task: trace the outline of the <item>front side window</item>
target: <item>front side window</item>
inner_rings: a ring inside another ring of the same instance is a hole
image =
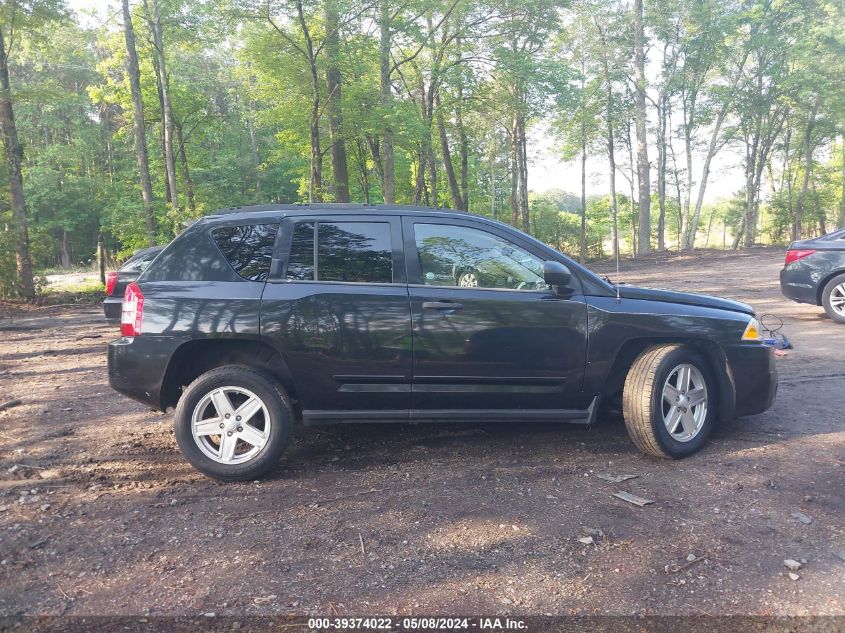
[[[219,248],[234,270],[243,278],[254,281],[266,281],[269,273],[277,230],[277,224],[260,224],[258,225],[242,225],[217,228],[212,233],[213,237]]]
[[[286,278],[293,280],[308,280],[371,283],[393,283],[393,266],[390,224],[385,222],[300,222],[295,225],[292,238],[291,251],[286,270]],[[315,262],[314,253],[315,236],[317,245]]]
[[[420,223],[413,226],[423,282],[427,285],[519,290],[545,290],[547,286],[543,280],[543,260],[514,244],[489,232],[464,226]]]

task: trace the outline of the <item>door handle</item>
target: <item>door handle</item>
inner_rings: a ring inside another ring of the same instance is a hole
[[[428,301],[422,303],[422,309],[443,310],[455,310],[462,309],[463,305],[459,303],[450,301]]]

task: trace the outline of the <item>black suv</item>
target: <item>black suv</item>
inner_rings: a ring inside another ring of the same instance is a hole
[[[109,344],[109,383],[120,392],[160,410],[176,407],[175,436],[184,456],[202,473],[225,480],[251,479],[271,469],[288,444],[295,423],[469,421],[594,423],[601,403],[620,404],[632,440],[641,450],[656,456],[680,458],[700,449],[718,419],[761,412],[771,407],[778,386],[771,348],[765,346],[752,309],[748,305],[712,297],[610,284],[558,252],[509,226],[465,213],[399,206],[279,205],[233,209],[200,219],[169,245],[125,292],[120,339]],[[460,272],[478,272],[470,285]]]

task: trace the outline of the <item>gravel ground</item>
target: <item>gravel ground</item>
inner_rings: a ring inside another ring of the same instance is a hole
[[[637,453],[619,419],[605,419],[591,429],[565,425],[360,425],[304,431],[267,480],[243,484],[219,484],[196,473],[180,457],[171,432],[172,414],[155,413],[115,394],[107,385],[105,347],[117,333],[94,308],[0,311],[0,402],[19,397],[24,403],[0,414],[0,614],[148,615],[391,614],[674,614],[845,615],[845,327],[831,323],[820,308],[789,303],[780,296],[776,278],[784,253],[775,249],[758,249],[738,254],[707,252],[684,258],[664,255],[622,264],[626,282],[719,294],[751,303],[759,312],[779,315],[796,348],[777,360],[782,379],[777,403],[769,412],[722,425],[704,452],[680,462],[657,461]],[[611,496],[621,490],[654,500],[642,509]],[[617,485],[597,477],[605,473],[638,476]],[[792,580],[783,559],[793,559],[801,565]],[[613,277],[613,265],[595,267]]]

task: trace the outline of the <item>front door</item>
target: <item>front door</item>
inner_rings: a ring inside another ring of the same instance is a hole
[[[588,407],[580,391],[586,359],[586,302],[580,292],[560,295],[543,282],[544,256],[532,251],[530,242],[490,224],[468,220],[429,219],[421,216],[408,216],[403,221],[414,345],[411,418],[426,418],[426,411],[438,410],[436,417],[445,417],[453,409],[457,418],[466,417],[469,410],[480,411],[481,417],[508,417],[508,412],[531,410],[535,412],[575,409]]]
[[[388,216],[314,216],[290,217],[281,222],[280,274],[268,280],[262,300],[261,335],[275,346],[284,357],[293,377],[306,424],[364,420],[407,420],[411,387],[411,344],[410,317],[399,218]]]

